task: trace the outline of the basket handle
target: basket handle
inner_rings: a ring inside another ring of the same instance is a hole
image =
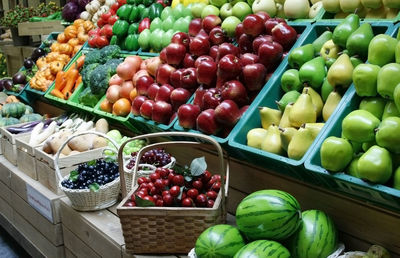
[[[202,140],[212,145],[216,150],[218,154],[219,160],[220,170],[222,174],[222,179],[226,176],[226,183],[228,184],[229,180],[229,161],[227,162],[226,171],[224,164],[224,152],[218,142],[209,136],[198,134],[186,132],[158,132],[160,133],[155,133],[140,135],[129,139],[123,143],[121,145],[118,152],[118,156],[119,170],[121,180],[121,184],[122,196],[124,199],[127,195],[125,178],[124,171],[123,154],[123,150],[126,144],[134,140],[161,137],[190,137],[196,139]],[[140,161],[141,156],[144,151],[154,146],[153,145],[149,145],[139,149],[136,160]],[[225,189],[225,180],[222,180],[221,181],[221,190],[226,194],[222,194],[222,198],[223,204],[225,201],[225,197],[228,191],[228,188]],[[135,164],[132,184],[134,184],[139,162],[135,162]],[[173,144],[178,142],[164,142],[164,144]],[[201,144],[196,142],[185,142],[188,143],[195,144]],[[181,143],[185,143],[183,140]]]
[[[112,143],[116,148],[118,151],[118,145],[115,141],[105,134],[100,132],[94,131],[86,131],[84,132],[80,132],[73,135],[69,137],[68,138],[60,147],[57,151],[55,155],[55,160],[54,164],[56,175],[59,179],[60,180],[62,180],[62,176],[60,171],[58,163],[60,154],[61,152],[68,143],[68,142],[74,138],[82,135],[93,134],[103,137]],[[104,149],[107,150],[108,148]]]

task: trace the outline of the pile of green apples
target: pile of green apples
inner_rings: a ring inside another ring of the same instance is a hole
[[[176,32],[183,32],[188,33],[189,25],[192,19],[191,11],[190,6],[185,7],[183,4],[178,4],[173,8],[169,7],[165,7],[161,13],[160,17],[156,17],[151,21],[149,29],[144,29],[139,35],[138,41],[140,48],[144,51],[152,50],[159,53],[162,49],[170,44],[172,37]]]
[[[322,0],[323,7],[327,12],[335,14],[334,18],[344,18],[348,15],[352,13],[357,13],[360,17],[370,19],[393,19],[398,15],[400,7],[400,1],[396,0]]]
[[[393,176],[393,187],[400,190],[400,87],[400,32],[396,38],[381,34],[374,37],[369,44],[368,59],[368,64],[362,64],[356,67],[353,72],[354,85],[358,96],[362,98],[358,109],[351,112],[342,120],[342,138],[332,136],[325,139],[321,146],[320,154],[322,167],[332,172],[344,172],[374,184],[387,184]]]

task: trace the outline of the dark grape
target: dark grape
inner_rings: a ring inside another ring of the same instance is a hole
[[[140,161],[141,164],[151,164],[157,167],[161,167],[166,165],[170,163],[171,161],[171,155],[168,153],[163,149],[159,148],[160,149],[155,149],[145,152],[141,158]],[[127,169],[132,169],[134,166],[136,161],[136,157],[137,153],[135,152],[130,155],[132,156],[127,165],[126,164]]]

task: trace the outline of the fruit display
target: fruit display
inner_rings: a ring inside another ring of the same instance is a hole
[[[337,231],[332,220],[325,212],[318,210],[309,210],[301,212],[299,203],[293,196],[286,192],[278,190],[260,190],[249,195],[242,200],[237,207],[236,212],[236,220],[237,228],[232,226],[224,225],[218,225],[208,228],[199,236],[194,249],[195,253],[198,258],[209,257],[232,257],[236,258],[255,257],[291,257],[298,258],[321,257],[319,258],[327,257],[335,251],[338,247]]]
[[[52,43],[50,47],[50,53],[37,59],[36,63],[38,70],[29,82],[31,88],[40,91],[46,91],[55,79],[58,72],[63,70],[73,56],[80,50],[82,46],[88,39],[88,33],[93,27],[93,23],[89,21],[85,21],[81,19],[77,19],[61,33],[57,37],[57,42]]]
[[[118,164],[113,161],[105,159],[98,159],[82,164],[78,165],[77,169],[70,172],[69,178],[62,181],[61,184],[63,187],[71,189],[89,189],[94,192],[98,190],[101,186],[105,185],[119,178]]]
[[[207,167],[204,157],[193,160],[190,169],[177,167],[172,168],[162,168],[158,167],[149,177],[139,177],[137,180],[138,187],[128,202],[125,203],[124,206],[132,207],[136,206],[141,207],[162,206],[171,207],[202,207],[213,208],[221,187],[221,175],[217,174],[213,175],[206,169]],[[147,157],[144,156],[144,162],[153,162],[154,156],[162,160],[166,157],[161,151],[156,152],[147,152]],[[157,155],[164,156],[159,158]]]
[[[167,165],[172,162],[171,155],[168,153],[164,151],[166,150],[162,149],[154,149],[148,151],[144,153],[140,160],[139,164],[148,164],[152,165],[156,167],[163,167]],[[132,151],[131,154],[131,158],[130,158],[128,163],[126,166],[127,169],[133,169],[135,165],[137,156],[137,151]]]
[[[120,3],[114,0],[107,0],[103,1],[93,0],[88,2],[85,6],[85,11],[83,11],[80,15],[80,19],[92,21],[91,22],[99,27],[102,27],[101,23],[105,24],[105,21],[107,21],[110,16],[115,15],[116,11],[120,5]],[[101,18],[104,22],[100,22],[99,26],[98,22]],[[108,15],[109,12],[112,15]]]
[[[324,10],[333,15],[335,19],[345,18],[350,14],[354,13],[358,14],[361,18],[372,19],[393,19],[397,17],[399,13],[400,5],[399,1],[391,0],[321,0]]]
[[[400,68],[399,63],[393,63],[396,59],[398,40],[387,35],[379,34],[372,39],[368,47],[368,64],[359,65],[353,72],[355,95],[358,104],[358,110],[350,111],[341,122],[342,137],[331,136],[326,138],[322,143],[320,153],[322,167],[331,172],[345,172],[352,176],[357,177],[372,184],[387,184],[392,187],[400,189],[398,156],[399,152],[397,135],[400,121],[399,114],[400,103],[399,98],[400,87],[397,87],[400,82],[398,75]]]

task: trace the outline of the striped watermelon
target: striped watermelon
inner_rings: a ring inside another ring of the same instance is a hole
[[[234,227],[229,225],[222,224],[213,226],[205,230],[198,238],[195,245],[195,252],[198,258],[208,258],[219,257],[224,258],[233,257],[237,251],[245,245],[245,242],[238,229]]]
[[[299,204],[293,196],[283,191],[277,190],[262,190],[253,193],[244,198],[238,206],[236,212],[236,220],[239,230],[245,234],[249,239],[253,240],[262,239],[281,240],[285,239],[294,233],[300,224],[301,220],[301,212]]]
[[[289,252],[284,246],[279,243],[274,241],[264,240],[257,240],[248,244],[242,248],[235,254],[234,258],[267,258],[265,257],[272,258],[287,258],[291,257]]]
[[[327,214],[322,211],[316,210],[307,210],[302,213],[302,222],[299,230],[289,239],[289,249],[291,252],[293,258],[307,258],[311,257],[316,258],[326,258],[336,250],[337,246],[337,232],[334,224],[331,218]]]

